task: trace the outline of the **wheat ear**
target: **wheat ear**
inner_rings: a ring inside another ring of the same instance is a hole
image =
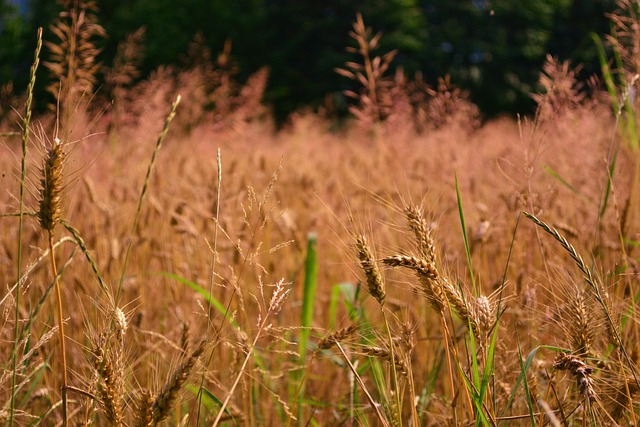
[[[356,248],[359,261],[366,278],[369,292],[378,302],[383,307],[386,295],[383,280],[373,254],[365,236],[360,234],[356,239]]]
[[[180,392],[184,384],[188,378],[198,358],[203,352],[205,348],[205,343],[203,340],[194,350],[175,370],[167,382],[163,386],[161,390],[155,398],[151,408],[151,415],[153,420],[153,424],[157,424],[166,418],[176,402],[177,396]]]

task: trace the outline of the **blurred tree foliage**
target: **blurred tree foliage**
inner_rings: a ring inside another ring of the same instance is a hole
[[[105,65],[111,65],[118,43],[141,26],[146,28],[143,77],[161,64],[180,64],[196,34],[200,32],[214,56],[222,50],[226,39],[233,42],[232,57],[241,71],[241,80],[265,65],[270,67],[270,82],[266,96],[280,120],[292,111],[305,106],[319,106],[330,95],[336,109],[346,112],[345,101],[340,94],[351,83],[333,71],[354,57],[343,49],[354,42],[347,36],[357,11],[361,11],[367,25],[383,33],[380,54],[392,49],[400,49],[394,65],[402,67],[409,76],[420,70],[428,82],[435,83],[437,77],[450,73],[454,83],[470,93],[485,115],[531,111],[533,104],[529,94],[534,90],[546,52],[584,65],[584,73],[597,72],[597,60],[589,33],[607,34],[609,26],[605,13],[615,10],[615,0],[332,0],[315,1],[282,0],[99,0],[99,20],[107,32],[102,59]],[[0,0],[0,84],[10,79],[21,85],[26,80],[36,26],[49,27],[60,8],[52,0],[31,0],[27,14],[21,17],[7,0]]]
[[[8,0],[0,0],[0,85],[12,81],[16,84],[25,85],[28,78],[30,56],[25,56],[27,39],[26,34],[28,25],[22,18],[19,13],[18,7],[14,5]],[[33,45],[35,49],[35,35],[33,38]]]

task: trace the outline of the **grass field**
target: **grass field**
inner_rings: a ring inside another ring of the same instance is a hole
[[[267,77],[265,71],[234,94],[221,117],[203,111],[196,69],[171,80],[163,71],[125,92],[118,106],[101,113],[100,99],[89,102],[68,90],[56,113],[31,118],[29,99],[14,105],[18,113],[0,123],[2,179],[0,234],[1,320],[0,419],[20,425],[418,425],[637,425],[640,384],[640,315],[637,311],[640,228],[640,167],[638,147],[630,133],[636,116],[611,113],[610,97],[580,98],[549,94],[538,98],[540,109],[536,118],[504,118],[478,124],[472,106],[446,84],[432,98],[425,123],[396,109],[373,112],[362,107],[357,119],[337,128],[323,113],[300,112],[277,131],[258,101]],[[383,81],[382,75],[370,75],[373,87]],[[370,86],[358,98],[371,98]],[[619,100],[630,101],[620,86]]]

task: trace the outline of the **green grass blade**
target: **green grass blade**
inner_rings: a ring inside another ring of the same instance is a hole
[[[476,286],[475,280],[475,276],[473,270],[471,256],[466,224],[464,214],[458,180],[456,173],[455,178],[455,185],[458,208],[465,248],[466,254],[474,295],[476,297],[478,296],[478,292]]]
[[[304,407],[302,404],[305,392],[305,374],[302,368],[305,364],[310,332],[313,320],[313,313],[317,283],[318,269],[317,246],[317,236],[313,233],[308,234],[307,253],[305,264],[303,291],[303,301],[301,317],[301,326],[299,337],[299,359],[300,369],[294,372],[295,376],[294,384],[298,384],[295,396],[297,396],[298,420],[300,424],[304,414]]]
[[[176,274],[165,272],[160,272],[159,275],[176,281],[187,286],[202,296],[214,308],[228,320],[235,329],[239,329],[239,325],[232,319],[227,307],[210,294],[208,290],[198,284]]]
[[[462,367],[458,363],[457,365],[460,375],[464,382],[471,395],[472,400],[475,407],[477,416],[475,424],[476,426],[481,424],[486,427],[492,426],[492,424],[487,417],[484,410],[482,402],[480,399],[477,388],[473,386],[470,381],[467,377]]]
[[[317,285],[318,266],[317,251],[317,236],[312,233],[308,235],[307,254],[305,265],[305,269],[301,326],[299,346],[300,360],[303,364],[305,359],[310,331],[312,325],[314,304]]]
[[[607,55],[601,39],[596,33],[592,33],[591,37],[595,45],[602,74],[607,91],[609,95],[614,114],[617,114],[620,109],[618,98],[616,83],[608,63]]]
[[[336,328],[337,323],[337,319],[338,305],[341,295],[345,295],[349,293],[348,289],[352,289],[356,286],[347,282],[334,285],[331,290],[329,306],[328,314],[329,320],[329,324],[328,329],[332,330]],[[345,306],[347,304],[345,301]]]
[[[602,199],[601,205],[599,211],[598,218],[599,223],[607,210],[609,198],[611,193],[611,187],[617,161],[618,151],[617,149],[613,155],[609,166],[607,172],[607,176],[605,190]]]
[[[595,205],[595,203],[577,189],[566,180],[556,171],[548,165],[544,167],[544,171],[557,180],[564,186],[581,199],[591,205]]]
[[[532,398],[528,384],[526,372],[531,363],[527,364],[527,369],[525,369],[525,365],[522,360],[522,352],[519,337],[518,330],[516,327],[516,338],[518,350],[518,358],[521,370],[521,375],[518,380],[522,379],[524,389],[526,398],[527,406],[529,410],[529,418],[531,422],[532,427],[535,427],[535,421]],[[531,357],[531,352],[527,358],[527,362],[529,362],[529,357]]]
[[[214,412],[222,406],[222,401],[217,398],[214,394],[205,387],[198,387],[191,385],[187,385],[186,387],[192,394],[197,395],[201,392],[203,406],[204,405],[210,412]],[[224,412],[228,415],[235,425],[239,425],[238,421],[234,418],[232,413],[227,409],[225,408]]]
[[[556,352],[562,352],[571,353],[571,350],[565,349],[560,347],[544,345],[535,347],[533,350],[531,350],[526,359],[521,365],[521,371],[519,376],[515,384],[508,400],[499,417],[502,418],[511,406],[515,398],[521,384],[526,381],[526,373],[532,364],[539,350],[544,349],[550,350]],[[520,359],[522,358],[520,353]],[[520,351],[520,346],[519,348],[519,353]]]
[[[28,144],[32,109],[33,94],[36,81],[36,76],[40,58],[40,53],[42,45],[42,26],[37,30],[37,36],[36,47],[34,55],[34,61],[30,70],[30,79],[27,90],[27,99],[25,107],[25,114],[23,123],[21,167],[21,174],[19,194],[19,220],[18,231],[17,264],[17,282],[15,301],[15,316],[14,339],[14,346],[12,354],[12,365],[10,406],[9,425],[13,425],[14,421],[14,414],[17,380],[17,376],[16,371],[17,367],[18,347],[20,331],[20,284],[22,280],[22,255],[23,233],[23,220],[25,208],[24,199],[26,183],[27,169],[27,148]]]

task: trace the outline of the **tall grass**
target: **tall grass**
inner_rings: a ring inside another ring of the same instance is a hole
[[[54,139],[56,116],[43,113],[33,125],[30,95],[21,121],[22,145],[7,139],[0,158],[20,171],[3,179],[11,189],[1,194],[3,217],[0,223],[0,277],[17,277],[0,300],[1,338],[12,345],[0,348],[1,419],[15,425],[389,425],[636,425],[638,414],[638,247],[639,216],[633,211],[639,179],[637,150],[630,144],[619,144],[619,116],[604,100],[575,96],[574,76],[566,65],[550,59],[540,80],[548,92],[536,97],[541,109],[534,120],[495,120],[474,129],[468,116],[438,117],[437,123],[419,122],[426,110],[444,115],[466,102],[445,78],[441,88],[429,90],[399,74],[391,78],[385,73],[393,58],[372,55],[379,40],[358,16],[353,33],[362,64],[351,63],[340,73],[363,83],[357,98],[358,121],[336,130],[317,113],[297,113],[281,131],[245,109],[254,104],[265,81],[223,89],[237,94],[226,113],[234,119],[205,120],[208,109],[174,93],[198,94],[187,75],[160,71],[131,93],[131,103],[95,122],[93,107],[72,110],[63,121],[76,133],[97,134],[90,140]],[[40,48],[38,42],[27,93],[32,96]],[[144,103],[143,118],[126,114]],[[0,125],[0,135],[14,134],[12,126]],[[583,171],[602,171],[607,179],[594,178]],[[222,192],[222,150],[225,154],[225,184]],[[42,165],[37,173],[27,169],[32,163]],[[211,186],[212,170],[217,170],[217,185]],[[621,81],[612,80],[618,95]]]
[[[19,323],[20,311],[20,297],[21,293],[20,289],[23,278],[22,271],[23,220],[25,207],[24,202],[27,168],[27,154],[32,112],[32,106],[34,89],[36,80],[36,75],[39,63],[42,44],[42,28],[38,28],[37,39],[34,57],[34,61],[30,70],[30,78],[29,85],[27,89],[27,101],[25,107],[25,113],[23,121],[22,140],[22,150],[20,174],[19,207],[19,214],[16,263],[17,263],[17,283],[15,300],[14,335],[14,345],[12,355],[12,374],[9,424],[13,424],[14,420],[16,378],[17,369],[18,345],[20,333]]]

